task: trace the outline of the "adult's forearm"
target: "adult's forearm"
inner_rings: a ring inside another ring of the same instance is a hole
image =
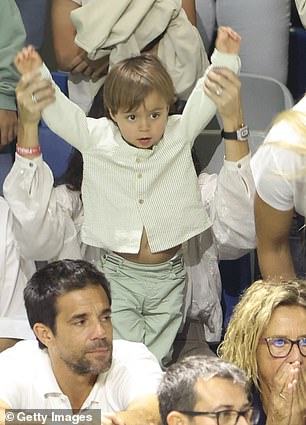
[[[76,56],[80,53],[80,49],[74,42],[76,31],[71,20],[70,16],[70,12],[80,7],[80,6],[71,0],[52,0],[51,15],[51,20],[53,37],[54,51],[58,67],[65,71],[70,71],[71,65]]]
[[[280,247],[270,248],[271,249],[262,248],[259,243],[257,249],[258,255],[259,265],[262,276],[264,279],[277,278],[291,278],[295,277],[295,272],[294,267],[291,256],[289,244],[278,246]]]
[[[229,161],[237,161],[241,159],[246,156],[249,152],[249,147],[248,140],[244,141],[230,140],[224,140],[225,150],[225,159]],[[225,132],[234,132],[238,130],[244,123],[242,112],[240,112],[231,117],[223,120],[223,127]]]
[[[117,416],[124,421],[125,425],[161,425],[161,423],[159,411],[158,400],[156,396],[149,396],[142,399],[143,400],[133,402],[126,411],[119,412],[116,416]]]

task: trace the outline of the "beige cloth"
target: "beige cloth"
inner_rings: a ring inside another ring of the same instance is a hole
[[[119,61],[140,54],[141,50],[165,31],[163,38],[159,41],[158,55],[172,78],[179,98],[187,99],[197,81],[203,74],[209,63],[200,34],[190,22],[181,6],[181,0],[104,0],[101,8],[101,0],[92,0],[87,4],[71,12],[71,18],[77,32],[75,43],[86,51],[90,59],[97,59],[110,53],[110,66]],[[97,88],[103,84],[103,79],[100,79]]]
[[[305,29],[306,27],[306,0],[295,0],[296,5],[297,9],[298,12],[302,23]]]

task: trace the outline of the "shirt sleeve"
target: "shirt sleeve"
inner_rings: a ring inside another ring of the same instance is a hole
[[[179,133],[184,139],[189,141],[192,146],[195,139],[202,130],[202,129],[206,127],[216,113],[216,105],[204,92],[204,82],[207,77],[207,74],[215,67],[224,67],[228,68],[237,74],[240,71],[241,65],[240,59],[238,55],[222,53],[215,49],[211,59],[211,64],[207,69],[203,77],[199,79],[187,102],[182,115],[179,128]]]
[[[18,8],[13,0],[1,0],[0,48],[0,109],[16,110],[15,95],[15,88],[20,77],[13,63],[14,58],[18,51],[20,51],[24,45],[26,36],[22,20]]]
[[[299,153],[299,146],[304,144],[303,136],[298,133],[288,122],[282,121],[273,126],[263,143],[252,158],[251,165],[257,192],[261,199],[270,206],[281,211],[290,211],[294,206],[294,186],[299,180],[301,170],[305,168],[304,160],[305,156]]]
[[[55,101],[44,109],[42,113],[42,117],[50,129],[73,146],[83,153],[93,145],[102,140],[106,140],[110,135],[105,132],[111,131],[108,118],[95,119],[91,118],[87,118],[84,112],[81,108],[66,97],[61,91],[57,85],[53,82],[55,90]],[[40,69],[42,78],[52,81],[52,77],[47,67],[43,64]]]
[[[4,194],[9,204],[14,217],[14,232],[24,255],[28,258],[35,260],[48,260],[66,258],[81,258],[79,234],[72,217],[81,213],[82,206],[79,193],[70,191],[63,185],[57,188],[53,188],[53,175],[47,164],[43,160],[41,156],[30,160],[16,154],[16,159],[11,170],[4,183]]]
[[[210,175],[203,173],[199,176],[199,181],[202,199],[203,204],[211,219],[212,223],[211,229],[218,253],[219,259],[233,259],[238,258],[256,247],[253,205],[255,187],[250,165],[251,154],[249,154],[237,162],[225,161],[223,167],[218,175]]]

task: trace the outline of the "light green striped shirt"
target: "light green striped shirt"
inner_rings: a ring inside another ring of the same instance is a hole
[[[182,115],[170,116],[162,140],[151,150],[139,149],[129,145],[124,141],[116,125],[110,120],[106,118],[97,119],[87,118],[82,110],[66,98],[60,91],[56,89],[56,102],[46,108],[43,113],[43,119],[54,132],[81,151],[84,161],[82,193],[84,208],[84,222],[82,230],[82,239],[84,243],[118,252],[133,253],[139,252],[142,233],[145,227],[150,248],[153,253],[162,251],[177,245],[206,230],[211,224],[202,204],[200,193],[191,155],[191,149],[195,138],[208,123],[217,111],[215,105],[203,92],[203,77],[197,83],[187,103]],[[226,66],[236,72],[240,70],[240,60],[238,56],[225,54],[215,51],[212,57],[212,66]],[[45,66],[42,70],[43,77],[51,78]]]

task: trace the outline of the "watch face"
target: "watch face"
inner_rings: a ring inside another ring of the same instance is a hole
[[[246,139],[249,135],[249,131],[248,127],[244,127],[240,129],[239,133],[240,133],[239,135],[241,139]]]

